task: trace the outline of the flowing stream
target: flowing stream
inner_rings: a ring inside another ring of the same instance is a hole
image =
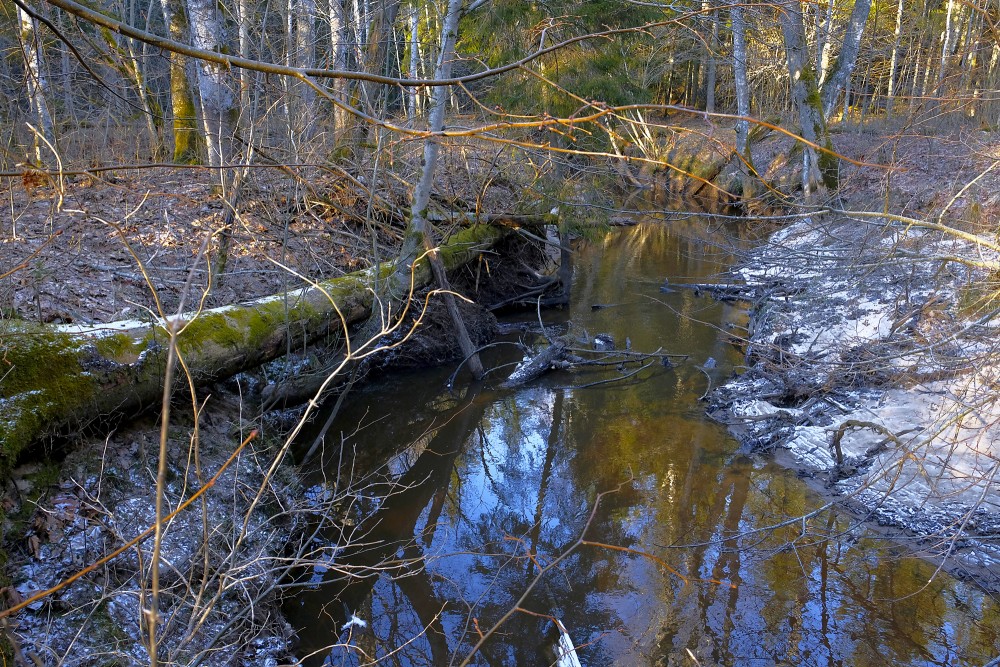
[[[470,389],[460,376],[454,395],[444,388],[453,368],[387,377],[350,396],[326,442],[326,470],[316,474],[330,489],[365,480],[342,511],[353,520],[319,540],[350,545],[337,551],[329,569],[317,569],[286,609],[310,664],[458,665],[484,637],[471,665],[551,665],[555,617],[567,628],[583,665],[904,665],[981,666],[1000,653],[1000,604],[973,585],[950,578],[899,546],[884,542],[836,509],[814,512],[824,502],[793,474],[763,458],[745,455],[723,427],[706,419],[699,397],[730,374],[743,359],[727,341],[725,324],[740,321],[740,310],[684,289],[661,293],[662,280],[706,282],[734,260],[715,244],[738,232],[734,227],[697,220],[631,226],[578,245],[570,312],[543,314],[550,323],[572,321],[575,333],[611,334],[619,347],[691,356],[672,368],[656,362],[627,380],[592,385],[637,369],[602,367],[575,372],[554,372],[521,390],[496,390],[502,376]],[[499,365],[520,357],[512,347],[488,360]],[[352,614],[367,625],[346,623]]]

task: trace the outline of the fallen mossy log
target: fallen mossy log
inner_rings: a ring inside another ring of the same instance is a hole
[[[104,417],[133,414],[160,401],[167,356],[168,335],[163,320],[144,322],[133,320],[94,325],[44,325],[0,319],[0,470],[8,469],[24,449],[43,438],[68,432]],[[366,320],[371,312],[376,280],[384,282],[394,269],[391,262],[308,287],[242,304],[180,315],[183,325],[177,337],[177,349],[195,387],[225,378],[284,355],[290,343],[296,347],[342,335],[344,327]],[[459,231],[439,251],[445,267],[450,271],[473,260],[511,232],[507,229],[484,224]],[[433,274],[425,258],[412,270],[415,289],[430,283]]]

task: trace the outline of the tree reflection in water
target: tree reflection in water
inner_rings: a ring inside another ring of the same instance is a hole
[[[424,395],[437,379],[426,373],[399,382],[398,389],[358,394],[358,410],[380,410],[375,423],[357,434],[358,448],[371,441],[405,441],[427,431],[424,448],[396,479],[395,488],[355,532],[366,539],[339,552],[337,561],[368,568],[367,576],[333,577],[300,593],[288,608],[302,640],[300,655],[318,651],[306,664],[359,665],[373,660],[400,665],[458,665],[485,631],[513,606],[540,570],[578,538],[599,493],[629,482],[603,500],[586,535],[591,540],[651,553],[691,579],[684,581],[648,558],[596,547],[581,547],[544,577],[523,606],[532,613],[515,613],[473,658],[474,665],[550,665],[544,649],[548,620],[535,614],[558,616],[567,626],[586,665],[625,664],[691,665],[690,654],[704,665],[981,665],[999,651],[997,601],[972,586],[951,579],[897,547],[880,542],[834,509],[815,513],[821,504],[804,483],[774,464],[745,456],[721,426],[706,421],[697,399],[705,390],[705,375],[694,367],[659,369],[646,380],[577,391],[563,387],[596,379],[555,375],[532,387],[505,393],[482,389],[439,413],[433,428],[414,416],[439,399]],[[716,378],[729,373],[740,360],[715,325],[738,312],[683,290],[665,295],[657,291],[662,279],[706,281],[728,258],[706,251],[706,238],[692,236],[696,226],[643,225],[615,233],[580,250],[572,321],[591,333],[608,332],[637,350],[685,353],[699,363],[710,356],[720,361]],[[371,623],[368,629],[339,632],[351,611]],[[622,304],[592,312],[589,303]],[[717,579],[732,585],[717,585],[696,580]],[[361,421],[348,411],[344,423]]]

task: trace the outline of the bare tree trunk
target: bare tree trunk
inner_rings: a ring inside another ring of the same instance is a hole
[[[20,22],[20,38],[23,58],[25,65],[26,80],[34,124],[38,133],[54,146],[55,138],[53,124],[47,101],[49,87],[42,58],[41,42],[37,33],[37,22],[18,6],[18,15]],[[41,143],[37,135],[34,139],[34,159],[37,165],[43,165]]]
[[[816,58],[816,71],[818,75],[818,83],[822,84],[828,72],[830,54],[832,42],[834,0],[827,0],[826,5],[825,17],[821,18],[821,9],[818,5],[815,10],[817,15]]]
[[[75,125],[77,121],[73,87],[72,68],[70,51],[64,44],[61,49],[60,58],[60,74],[63,97],[63,104],[66,115],[70,121]],[[60,10],[55,13],[59,23],[60,30],[65,31],[67,27],[66,20],[66,15],[64,11]]]
[[[1000,42],[995,42],[992,48],[989,63],[986,67],[982,85],[983,90],[995,90],[1000,87]],[[985,117],[987,123],[993,122],[989,118],[996,118],[998,102],[989,95],[983,95],[983,101],[978,105],[977,114]]]
[[[294,50],[293,65],[300,68],[313,68],[316,64],[315,24],[317,16],[316,0],[293,0],[292,7],[294,22],[294,42],[289,46]],[[314,127],[316,97],[315,90],[304,81],[296,81],[292,87],[295,92],[295,105],[296,109],[294,126],[300,140],[309,138]]]
[[[706,65],[706,92],[705,109],[707,113],[715,113],[715,93],[717,74],[717,65],[716,60],[719,49],[719,23],[718,10],[714,8],[712,0],[703,0],[702,9],[708,13],[711,21],[711,35],[708,41]]]
[[[411,264],[424,247],[424,239],[430,234],[430,225],[427,219],[427,209],[430,199],[440,148],[436,138],[428,138],[424,144],[421,176],[414,190],[411,208],[411,215],[400,256],[402,263]],[[442,30],[441,39],[441,47],[435,72],[435,80],[450,78],[452,66],[452,54],[457,36],[457,26],[462,0],[449,0],[448,10]],[[447,86],[438,86],[433,88],[428,124],[429,131],[433,133],[439,132],[443,129],[447,98]],[[403,265],[402,269],[408,274],[409,268]]]
[[[855,0],[842,45],[836,61],[823,82],[821,93],[823,111],[825,119],[829,119],[840,94],[844,89],[855,67],[865,26],[870,12],[871,0]]]
[[[381,9],[371,24],[371,28],[368,35],[368,45],[365,51],[365,70],[371,73],[385,74],[387,60],[390,52],[388,45],[401,4],[401,0],[381,0]],[[370,112],[377,116],[382,93],[386,89],[384,85],[367,82],[363,82],[361,87],[365,89],[365,97],[369,105]],[[374,125],[371,131],[376,131]]]
[[[237,4],[238,38],[238,46],[240,56],[247,59],[251,58],[250,39],[250,18],[251,12],[249,0],[238,0]],[[250,70],[240,69],[239,74],[240,107],[241,113],[246,114],[250,112],[251,102],[251,87],[254,74]]]
[[[419,40],[419,7],[415,3],[410,16],[409,64],[409,77],[415,80],[418,76],[418,68],[420,59]],[[416,87],[410,87],[407,91],[407,115],[411,128],[415,125],[417,114],[417,97],[420,89]]]
[[[342,71],[347,69],[347,24],[344,0],[329,0],[329,17],[331,40],[331,65],[333,69]],[[338,137],[347,125],[347,113],[341,108],[334,105],[333,113],[334,131]],[[346,79],[333,79],[331,93],[336,102],[346,103]]]
[[[952,36],[954,32],[953,18],[954,12],[954,0],[948,0],[947,5],[945,27],[942,37],[941,53],[939,67],[936,90],[936,97],[938,98],[934,105],[940,105],[940,100],[944,92],[943,87],[948,68],[948,62],[951,49]]]
[[[779,11],[780,21],[784,38],[790,78],[791,96],[799,116],[801,136],[808,142],[828,149],[832,148],[825,121],[822,104],[817,86],[817,75],[807,54],[803,19],[799,0],[794,0]],[[830,155],[819,151],[811,145],[803,144],[803,162],[802,181],[804,194],[808,200],[824,185],[832,190],[836,187],[836,160]]]
[[[911,113],[915,110],[926,86],[927,78],[927,74],[930,69],[930,55],[923,52],[922,45],[922,41],[919,36],[916,40],[916,45],[913,72],[913,77],[910,92],[910,100],[909,109]]]

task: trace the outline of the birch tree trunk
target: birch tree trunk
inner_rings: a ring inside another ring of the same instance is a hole
[[[840,94],[844,89],[855,67],[865,26],[870,12],[871,0],[855,0],[854,6],[846,28],[845,36],[838,56],[823,83],[821,94],[824,118],[829,119]]]
[[[55,140],[53,124],[47,101],[47,96],[49,87],[42,58],[41,44],[37,32],[37,21],[18,6],[17,12],[20,23],[20,36],[23,59],[25,64],[26,81],[34,125],[37,131],[54,146]],[[34,139],[34,158],[37,165],[43,165],[41,143],[37,135]]]
[[[419,38],[419,6],[414,4],[410,18],[409,63],[409,77],[415,80],[418,76],[418,66],[420,61]],[[418,87],[413,86],[407,89],[407,115],[410,127],[414,126],[416,121],[418,105],[417,98],[419,91]]]
[[[741,160],[740,166],[742,186],[742,197],[745,202],[753,196],[753,181],[751,173],[753,163],[752,156],[752,149],[749,142],[749,121],[744,119],[750,115],[750,91],[747,73],[747,50],[746,29],[743,6],[737,2],[730,9],[733,39],[733,61],[737,107],[737,115],[743,117],[736,124],[736,148]]]
[[[251,12],[249,0],[238,0],[236,8],[238,25],[238,46],[240,56],[247,59],[251,58],[250,45],[250,18]],[[250,71],[245,69],[239,69],[240,110],[245,114],[250,112],[251,104],[251,87],[254,74]]]
[[[948,57],[951,53],[951,44],[952,36],[955,32],[955,25],[954,21],[955,9],[955,0],[948,0],[948,8],[945,13],[944,26],[944,31],[941,35],[941,60],[938,66],[938,76],[937,85],[934,90],[935,99],[930,104],[935,108],[941,107],[941,99],[944,95],[944,80],[948,73]]]
[[[803,18],[799,1],[795,0],[778,11],[785,44],[792,100],[798,113],[802,138],[813,144],[832,149],[817,83],[817,74],[807,54]],[[803,144],[802,186],[807,200],[824,185],[832,190],[836,187],[836,160],[831,155],[818,151],[812,146]]]
[[[821,13],[821,7],[817,6],[815,10],[817,14],[816,59],[816,71],[820,85],[824,80],[828,71],[833,29],[833,20],[834,0],[827,0],[825,16]]]
[[[886,109],[887,113],[887,117],[891,115],[895,97],[898,89],[897,78],[898,74],[902,27],[905,0],[898,0],[897,9],[895,20],[894,38],[890,62],[890,68],[888,84]]]
[[[947,5],[945,27],[942,37],[942,42],[940,62],[938,76],[938,95],[941,93],[940,87],[946,75],[947,70],[948,58],[950,52],[953,30],[954,0],[948,0]]]
[[[181,164],[194,164],[200,162],[199,151],[202,138],[198,128],[197,115],[193,94],[194,88],[189,74],[190,69],[187,57],[171,51],[169,55],[170,91],[173,131],[174,161]],[[161,0],[161,8],[170,38],[180,42],[187,42],[190,38],[186,9],[180,0]]]
[[[347,24],[344,0],[329,0],[329,18],[331,42],[331,67],[336,70],[347,70]],[[334,105],[333,112],[334,131],[338,137],[347,125],[347,113],[341,108]],[[346,79],[333,79],[331,93],[335,100],[346,103]]]
[[[232,130],[235,112],[233,91],[229,87],[228,74],[218,65],[201,60],[197,61],[198,85],[209,163],[214,168],[225,164],[231,153]],[[210,51],[223,52],[228,48],[224,22],[216,0],[187,0],[188,16],[191,24],[192,42],[195,47]]]
[[[717,74],[717,66],[716,59],[719,49],[719,23],[718,10],[714,8],[712,0],[703,0],[703,11],[708,13],[711,25],[711,31],[708,43],[706,63],[706,96],[705,109],[707,113],[715,113],[715,93]]]

